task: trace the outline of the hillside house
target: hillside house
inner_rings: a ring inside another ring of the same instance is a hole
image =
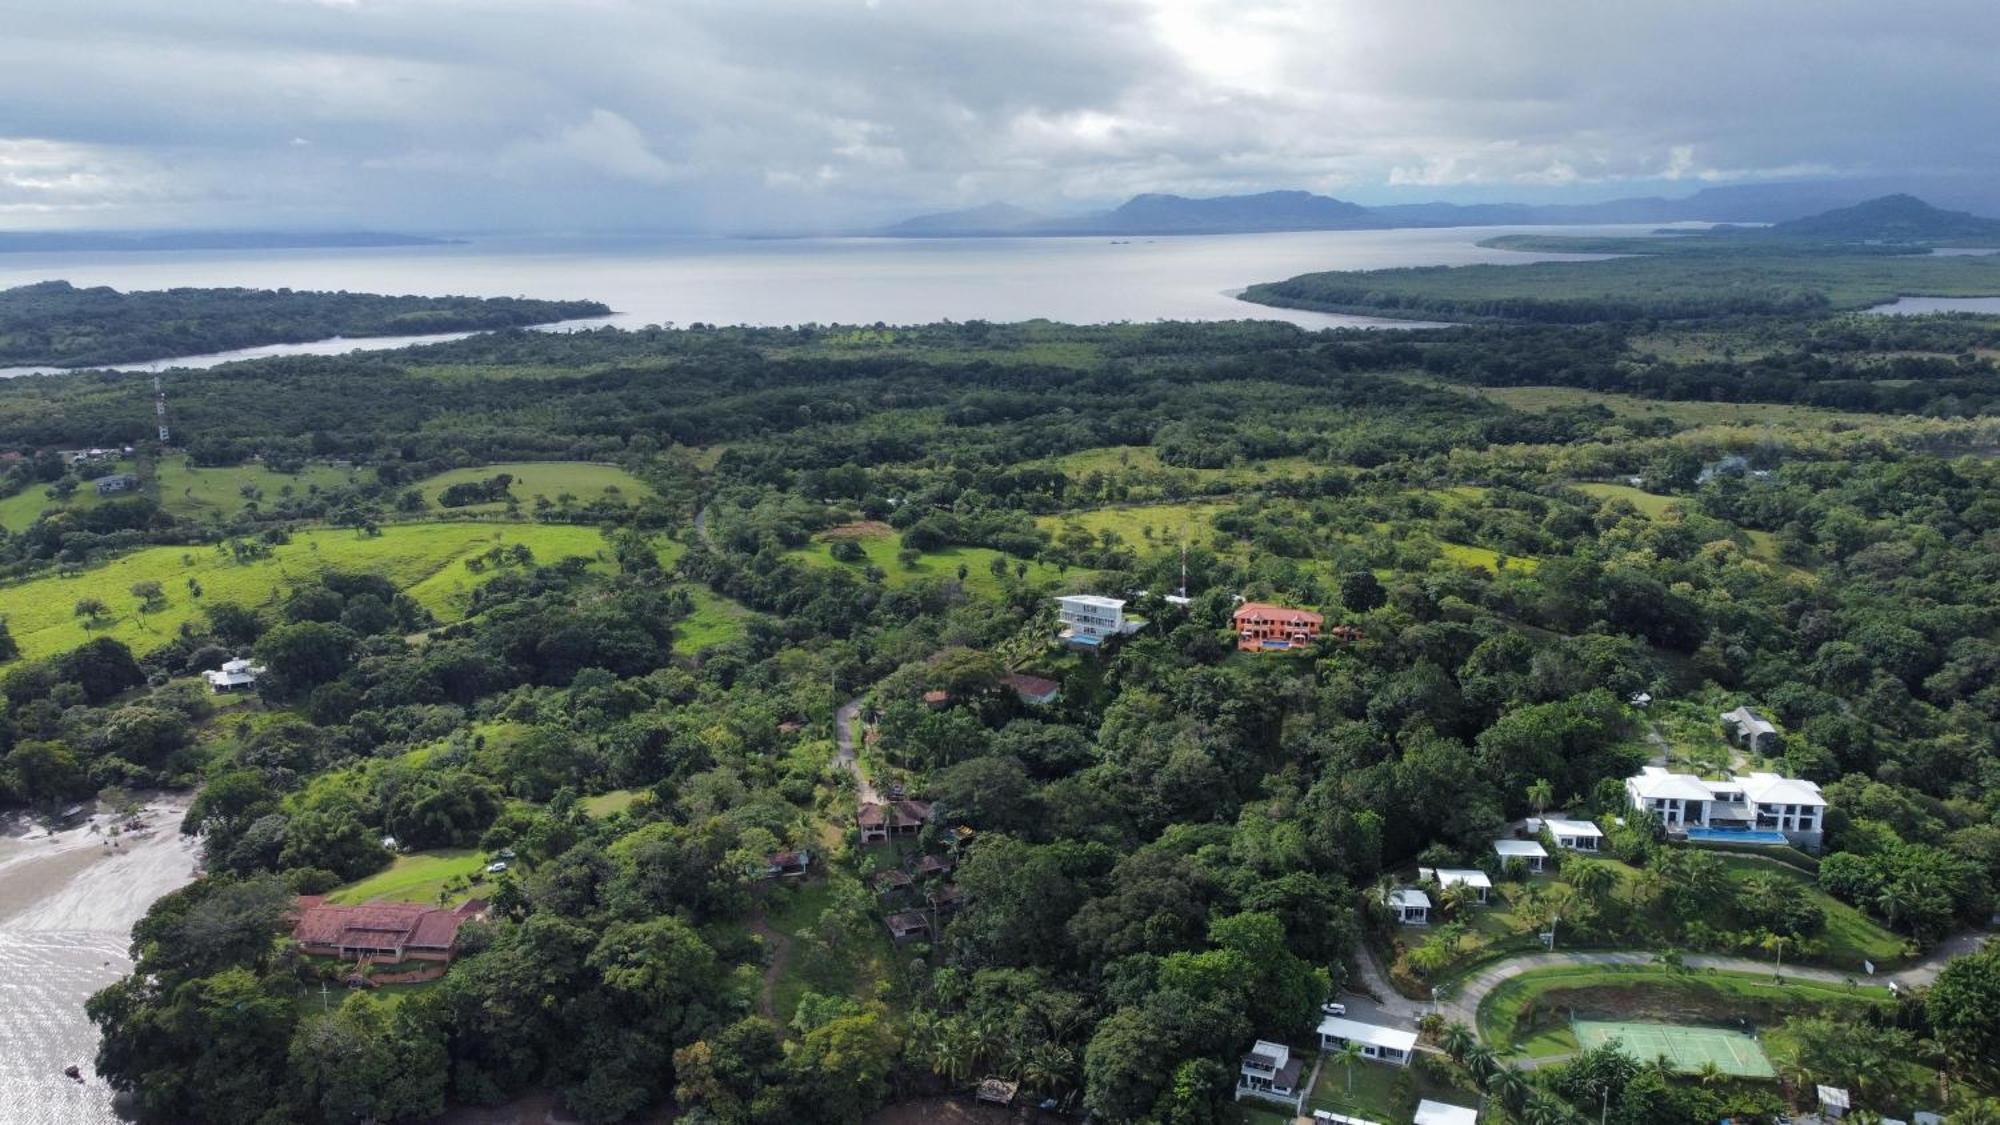
[[[1529,872],[1536,874],[1544,873],[1548,856],[1546,849],[1536,840],[1499,839],[1494,842],[1494,849],[1503,865],[1514,860],[1520,860]]]
[[[1428,917],[1432,904],[1427,894],[1417,887],[1400,887],[1389,893],[1387,902],[1391,912],[1399,924],[1417,926],[1428,926]]]
[[[1254,1096],[1295,1104],[1299,1098],[1304,1059],[1295,1056],[1287,1045],[1258,1039],[1241,1061],[1236,1097]]]
[[[1232,619],[1240,651],[1279,651],[1310,646],[1319,636],[1324,622],[1322,615],[1308,611],[1264,603],[1246,602],[1235,610]]]
[[[1318,1033],[1323,1051],[1341,1049],[1351,1042],[1361,1045],[1363,1057],[1396,1065],[1409,1065],[1418,1037],[1416,1032],[1361,1022],[1343,1017],[1327,1016],[1320,1022]]]
[[[895,799],[885,803],[864,803],[857,810],[857,823],[863,844],[887,841],[893,837],[916,836],[931,819],[932,807],[929,802],[910,799]]]
[[[1747,706],[1741,706],[1733,710],[1720,714],[1720,718],[1731,742],[1753,752],[1763,754],[1777,753],[1779,746],[1780,736],[1776,726]]]
[[[1098,595],[1079,594],[1058,597],[1059,638],[1072,646],[1095,649],[1107,639],[1135,632],[1146,624],[1143,619],[1128,617],[1124,614],[1125,601]]]
[[[225,662],[220,669],[203,672],[203,676],[213,693],[223,694],[254,689],[258,678],[267,670],[263,667],[254,665],[247,659],[233,659]]]
[[[98,479],[93,484],[98,495],[109,495],[131,491],[138,487],[139,481],[136,476],[126,473],[108,475]]]
[[[808,872],[812,856],[808,850],[801,849],[796,851],[781,851],[773,853],[768,857],[764,878],[770,879],[803,877]]]
[[[1024,703],[1031,706],[1046,706],[1060,699],[1061,686],[1057,681],[1020,673],[1010,673],[1002,681],[1016,693],[1017,697]]]
[[[488,904],[475,898],[455,908],[432,907],[414,903],[370,903],[348,906],[327,903],[319,896],[303,896],[298,900],[292,937],[307,954],[394,964],[405,960],[450,961],[455,955],[459,932],[464,923],[485,918]]]
[[[1631,807],[1652,814],[1671,833],[1710,839],[1730,839],[1729,834],[1742,833],[1742,843],[1776,842],[1775,838],[1757,839],[1755,834],[1781,833],[1786,842],[1814,850],[1821,844],[1827,802],[1817,784],[1762,771],[1710,780],[1649,765],[1624,783]]]
[[[1593,822],[1556,818],[1544,818],[1538,821],[1530,818],[1528,825],[1531,831],[1539,832],[1541,828],[1546,827],[1559,847],[1568,850],[1591,853],[1600,851],[1604,834]]]
[[[1461,885],[1471,888],[1476,902],[1483,905],[1488,903],[1492,887],[1492,880],[1483,870],[1475,869],[1436,868],[1419,868],[1420,877],[1432,882],[1445,889]]]
[[[922,911],[910,910],[891,914],[884,920],[893,940],[898,943],[930,937],[929,917]]]

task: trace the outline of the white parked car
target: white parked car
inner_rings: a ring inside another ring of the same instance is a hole
[[[1329,1001],[1322,1004],[1322,1013],[1328,1016],[1345,1017],[1347,1013],[1344,1003],[1333,1001]]]
[[[504,861],[495,861],[486,866],[485,871],[490,874],[495,874],[505,872],[508,868],[508,863]]]

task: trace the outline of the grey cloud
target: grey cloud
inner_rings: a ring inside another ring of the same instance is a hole
[[[13,225],[354,225],[424,229],[628,227],[735,229],[856,225],[919,209],[1007,199],[1045,206],[1089,206],[1143,190],[1207,192],[1301,186],[1368,198],[1615,190],[1778,176],[2000,171],[2000,134],[1991,121],[2000,28],[1986,0],[1881,5],[1832,0],[1634,5],[1569,0],[1382,2],[1371,0],[1024,0],[1018,3],[831,0],[211,0],[180,6],[149,0],[15,0],[0,48],[0,221]]]

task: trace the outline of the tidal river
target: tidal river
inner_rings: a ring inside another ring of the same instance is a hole
[[[14,826],[0,840],[0,1123],[7,1125],[96,1125],[117,1120],[110,1088],[92,1070],[98,1035],[82,1011],[87,997],[129,971],[129,931],[158,897],[192,881],[197,863],[197,844],[179,833],[185,798],[162,798],[150,802],[137,818],[145,827],[111,833],[120,820],[107,813],[53,834],[39,827]],[[68,1066],[78,1066],[83,1081],[73,1081],[63,1073]]]

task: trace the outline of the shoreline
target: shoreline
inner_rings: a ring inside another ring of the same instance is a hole
[[[132,927],[158,899],[194,879],[199,855],[199,841],[179,834],[192,793],[153,793],[133,819],[98,811],[76,824],[53,831],[17,818],[0,838],[0,1099],[26,1116],[8,1118],[38,1125],[91,1125],[119,1121],[113,1090],[92,1069],[99,1034],[84,1012],[84,1001],[131,970],[128,952]],[[67,1066],[78,1066],[82,1082],[64,1076]],[[136,818],[146,826],[128,831],[124,826]]]

